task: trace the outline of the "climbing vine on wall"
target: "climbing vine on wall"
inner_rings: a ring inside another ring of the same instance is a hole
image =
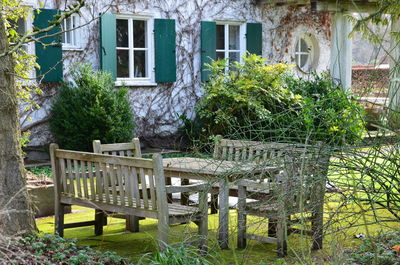
[[[176,19],[177,82],[148,87],[130,87],[128,95],[135,115],[136,135],[149,142],[171,136],[175,133],[180,124],[179,115],[184,114],[191,118],[194,114],[193,109],[202,94],[202,87],[200,73],[200,56],[201,52],[200,41],[200,21],[216,21],[263,22],[264,43],[273,42],[264,46],[264,55],[276,62],[283,56],[282,47],[287,47],[291,41],[290,31],[301,22],[314,28],[324,25],[320,30],[328,32],[329,17],[325,14],[314,14],[307,8],[257,6],[250,0],[129,0],[100,1],[88,0],[85,8],[81,13],[81,20],[88,24],[82,31],[82,49],[78,51],[63,51],[64,71],[68,79],[68,65],[87,61],[91,62],[95,68],[99,68],[99,24],[97,18],[99,13],[104,12],[131,14],[149,14],[155,17]],[[48,96],[38,105],[46,106],[57,89],[49,88],[43,93]],[[54,6],[63,10],[67,3],[61,0],[54,0]],[[279,51],[271,47],[281,47]]]

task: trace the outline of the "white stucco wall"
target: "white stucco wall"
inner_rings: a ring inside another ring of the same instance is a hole
[[[128,97],[135,115],[136,128],[135,135],[147,139],[155,137],[166,137],[175,134],[180,124],[178,115],[184,114],[190,117],[194,116],[194,107],[202,94],[202,86],[200,80],[200,21],[224,21],[257,22],[263,24],[263,55],[270,63],[283,62],[294,64],[294,48],[296,36],[304,32],[313,33],[318,42],[320,53],[317,70],[322,71],[328,68],[330,53],[329,25],[325,25],[326,15],[311,13],[308,7],[295,8],[267,6],[255,6],[252,0],[158,0],[135,1],[123,0],[114,1],[113,6],[107,6],[110,1],[100,0],[89,0],[86,7],[81,10],[81,23],[89,23],[81,29],[81,50],[67,51],[63,52],[65,78],[68,78],[69,67],[80,62],[90,62],[94,68],[99,68],[99,24],[97,18],[98,14],[105,11],[120,14],[150,15],[155,18],[170,18],[176,20],[177,66],[177,83],[146,87],[129,87]],[[39,99],[42,109],[29,114],[33,119],[32,121],[24,120],[22,128],[48,116],[48,105],[56,91],[54,87],[44,86],[45,100]],[[33,132],[30,145],[41,145],[46,144],[51,140]],[[45,1],[45,8],[62,8],[66,4],[61,0]],[[35,128],[32,132],[36,131],[43,135],[43,130]]]

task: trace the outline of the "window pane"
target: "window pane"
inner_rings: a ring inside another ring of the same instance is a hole
[[[145,77],[147,76],[146,69],[146,51],[134,51],[134,77]]]
[[[304,54],[300,55],[300,67],[303,68],[305,67],[308,61],[309,55],[307,54]]]
[[[229,55],[229,62],[231,63],[235,62],[239,62],[240,60],[240,53],[238,52],[230,52]],[[230,67],[230,69],[228,70],[232,71],[236,70],[236,67]]]
[[[71,31],[67,31],[66,34],[66,43],[70,44],[72,42],[71,37]],[[66,30],[71,30],[71,17],[70,17],[66,19]]]
[[[117,77],[129,77],[129,51],[127,50],[117,50]]]
[[[17,24],[17,30],[16,28],[17,33],[21,36],[22,35],[26,32],[25,21],[25,20],[21,18],[19,19],[18,20],[16,24]]]
[[[229,59],[230,63],[235,62],[239,62],[240,60],[240,53],[238,52],[230,52],[229,55]]]
[[[137,48],[145,48],[146,46],[146,21],[136,20],[133,21],[134,47]]]
[[[117,39],[117,47],[128,47],[128,20],[117,19],[117,33],[116,31]]]
[[[225,49],[225,35],[224,30],[225,26],[223,25],[217,25],[216,28],[216,35],[217,33],[216,40],[217,41],[216,48],[219,49]]]
[[[217,52],[216,54],[216,58],[217,60],[222,59],[226,58],[225,57],[225,53],[223,52]]]
[[[300,40],[301,46],[301,52],[308,52],[308,47],[307,42],[303,39]]]
[[[240,48],[240,27],[238,26],[229,26],[229,49],[232,50],[239,50]]]

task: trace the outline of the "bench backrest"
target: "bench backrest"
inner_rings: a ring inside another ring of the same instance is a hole
[[[140,142],[138,138],[133,138],[131,142],[123,143],[105,144],[101,144],[101,140],[94,140],[93,143],[93,152],[95,153],[113,155],[121,156],[134,157],[141,157],[142,155],[141,153]]]
[[[251,161],[261,163],[281,157],[283,155],[285,147],[289,146],[289,144],[283,143],[264,143],[256,141],[238,140],[224,139],[219,134],[216,138],[214,149],[214,159],[233,161]]]
[[[157,154],[151,159],[115,156],[73,151],[58,149],[58,145],[51,143],[50,150],[53,172],[55,179],[56,196],[60,197],[62,196],[96,201],[113,205],[121,205],[148,210],[157,210],[168,211],[164,175],[161,155]]]
[[[271,200],[282,202],[287,211],[298,209],[303,209],[312,207],[314,203],[319,203],[324,200],[326,178],[329,164],[329,152],[321,146],[305,146],[301,147],[297,145],[293,145],[285,148],[285,153],[282,157],[282,167],[279,174],[269,177],[260,183],[256,181],[245,179],[238,181],[238,185],[241,186],[252,188],[254,192],[261,191],[265,193],[271,192],[269,199],[265,201],[266,205],[271,204]]]

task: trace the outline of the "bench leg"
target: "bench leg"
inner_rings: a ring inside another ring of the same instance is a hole
[[[95,235],[98,236],[103,234],[104,219],[106,218],[106,217],[103,211],[95,209]]]
[[[139,232],[139,217],[135,216],[126,215],[126,229],[131,232]]]
[[[172,203],[173,202],[173,198],[171,193],[168,193],[167,195],[167,199],[168,203]],[[172,183],[172,179],[170,177],[166,177],[165,180],[165,184],[167,185],[171,185]]]
[[[211,200],[210,202],[211,214],[217,214],[218,212],[218,193],[211,192]]]
[[[244,214],[240,211],[238,211],[238,243],[237,241],[238,247],[239,249],[243,249],[246,248],[247,243],[246,240],[246,233],[247,219],[245,214]]]
[[[200,251],[204,253],[207,252],[208,229],[208,193],[203,191],[199,193],[199,208],[201,212],[201,215],[200,219],[198,223],[198,233],[200,237],[199,247]]]
[[[55,233],[62,237],[64,236],[64,207],[66,207],[62,204],[57,204],[55,208]]]
[[[181,193],[181,205],[189,205],[189,197],[187,193]],[[188,185],[189,185],[189,179],[181,179],[181,186]]]
[[[312,250],[318,250],[323,248],[323,206],[321,207],[315,207],[318,209],[314,209],[314,211],[312,215],[312,220],[311,222],[313,242],[312,246]]]
[[[277,220],[275,219],[269,218],[268,221],[268,236],[271,237],[276,237],[277,224]]]
[[[287,234],[286,223],[286,219],[284,216],[283,218],[279,218],[277,221],[277,227],[276,231],[277,235],[277,249],[278,257],[285,257],[287,254]]]
[[[162,251],[163,251],[166,245],[167,247],[168,243],[168,240],[169,230],[168,217],[164,218],[159,218],[158,221],[158,232],[159,250]]]

